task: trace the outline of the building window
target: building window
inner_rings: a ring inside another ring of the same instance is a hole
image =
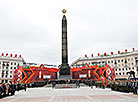
[[[120,60],[117,61],[120,62]]]
[[[121,73],[118,74],[121,75]]]
[[[131,70],[130,66],[129,69],[130,70]]]
[[[12,70],[12,67],[11,68]]]
[[[16,65],[16,63],[13,64]]]
[[[107,62],[110,63],[110,61]]]
[[[116,70],[117,72],[117,69]]]
[[[16,67],[13,68],[16,69]]]
[[[134,67],[131,68],[134,70]]]
[[[131,58],[131,61],[133,61],[133,58]]]
[[[124,71],[124,68],[121,69]]]
[[[4,83],[4,80],[2,80],[2,83]]]
[[[12,73],[12,71],[9,72]]]
[[[123,74],[124,75],[125,75],[124,71]]]
[[[113,60],[110,62],[113,63]]]
[[[6,74],[8,74],[8,71],[6,71]]]
[[[115,74],[118,75],[118,73]]]
[[[8,80],[5,80],[5,83],[8,83]]]
[[[10,78],[12,78],[12,75],[10,75]]]
[[[120,67],[120,64],[117,65]]]
[[[135,65],[133,63],[132,61],[132,65]]]
[[[122,65],[123,66],[124,66],[123,62]]]
[[[7,78],[7,74],[5,77]]]
[[[8,67],[5,68],[8,69]]]
[[[12,65],[13,65],[12,61],[11,64]]]
[[[2,75],[2,79],[4,77],[3,73]]]
[[[127,67],[126,70],[128,70]]]
[[[130,61],[130,58],[128,58],[128,61]]]
[[[8,62],[7,65],[8,66],[9,66]]]

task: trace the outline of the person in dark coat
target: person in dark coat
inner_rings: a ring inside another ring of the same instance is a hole
[[[18,88],[20,88],[20,84],[18,82],[17,87],[17,91],[21,90]]]
[[[24,89],[26,92],[26,84],[24,84]]]
[[[3,98],[4,93],[4,89],[2,85],[2,83],[0,83],[0,98]]]
[[[52,88],[55,88],[56,86],[56,82],[54,80],[52,83]]]

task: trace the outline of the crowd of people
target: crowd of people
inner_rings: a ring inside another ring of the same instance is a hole
[[[24,89],[26,92],[26,84],[19,84],[5,83],[0,83],[0,98],[5,98],[3,97],[14,95],[16,90],[17,91]]]

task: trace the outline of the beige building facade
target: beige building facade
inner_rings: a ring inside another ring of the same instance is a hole
[[[121,54],[114,54],[106,56],[102,56],[90,57],[81,57],[79,58],[70,65],[73,66],[77,66],[82,65],[86,63],[91,64],[89,65],[93,65],[97,64],[99,65],[103,64],[107,64],[110,65],[111,68],[115,68],[116,79],[128,79],[129,75],[128,76],[127,72],[134,71],[137,78],[138,76],[138,51],[131,51],[133,52],[128,52]]]
[[[1,57],[0,55],[0,83],[9,83],[9,81],[12,81],[13,75],[16,68],[17,70],[18,66],[22,66],[24,63],[24,59],[20,56],[22,55],[17,56],[16,53],[14,57],[12,54],[11,54],[9,57],[7,53],[5,57],[3,53]]]

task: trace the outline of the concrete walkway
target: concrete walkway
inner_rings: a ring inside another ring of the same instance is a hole
[[[23,90],[19,92],[16,92],[16,95],[8,97],[1,99],[0,98],[0,102],[138,102],[138,95],[134,95],[131,93],[124,93],[113,91],[112,91],[109,89],[102,89],[96,88],[92,89],[88,87],[75,88],[65,89],[56,89],[46,88],[42,87],[44,88],[33,88],[27,89],[26,93],[24,90]]]

